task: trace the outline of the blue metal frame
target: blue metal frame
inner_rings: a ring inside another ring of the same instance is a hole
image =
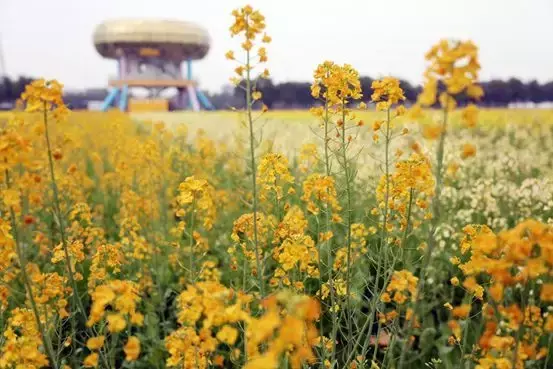
[[[203,105],[204,108],[208,110],[214,110],[214,106],[211,103],[207,97],[203,92],[198,89],[197,91],[197,95],[200,101],[201,105]]]
[[[112,88],[111,90],[106,97],[101,107],[102,112],[103,111],[107,111],[111,105],[112,105],[116,98],[119,92],[119,89],[117,88]]]
[[[128,89],[129,89],[127,85],[124,85],[121,90],[121,93],[119,103],[119,108],[121,111],[125,111],[127,110],[128,94]]]

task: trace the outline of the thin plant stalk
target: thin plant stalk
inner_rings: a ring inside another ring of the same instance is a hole
[[[329,283],[331,311],[332,315],[332,329],[331,333],[332,347],[332,362],[336,362],[336,344],[338,328],[338,315],[336,309],[336,297],[334,287],[334,283],[332,265],[332,238],[328,241],[327,266],[329,269],[328,283]],[[330,121],[328,101],[325,101],[324,110],[325,110],[324,123],[324,150],[325,172],[327,178],[331,176],[330,156],[329,149],[329,127]],[[329,207],[327,202],[325,212],[325,231],[331,231],[330,212]]]
[[[434,235],[439,223],[440,207],[440,196],[442,188],[443,178],[442,179],[444,153],[448,115],[448,111],[449,95],[444,105],[442,128],[440,138],[438,145],[437,154],[436,180],[435,193],[433,201],[433,215],[431,228],[426,249],[423,258],[423,263],[421,269],[421,274],[415,295],[416,299],[413,309],[413,314],[407,325],[406,330],[407,336],[403,344],[400,360],[398,368],[402,369],[405,362],[406,351],[410,345],[408,338],[420,306],[421,295],[424,290],[427,269],[430,263],[432,253],[436,243]]]
[[[253,125],[254,121],[252,115],[252,94],[250,50],[246,50],[246,104],[247,118],[249,126],[250,142],[250,162],[252,174],[252,182],[253,202],[252,206],[253,218],[253,227],[254,243],[259,289],[261,297],[265,297],[263,274],[264,274],[262,261],[259,248],[257,224],[258,203],[257,194],[256,164],[255,155],[255,139]]]
[[[19,262],[24,285],[29,297],[30,304],[41,336],[46,353],[53,368],[58,369],[58,366],[55,353],[51,342],[48,338],[46,330],[41,320],[35,298],[33,293],[30,279],[27,273],[27,264],[22,246],[19,239],[19,234],[16,221],[16,217],[14,209],[10,206],[9,211],[13,236],[16,247],[16,252]],[[5,173],[6,179],[6,185],[9,190],[10,187],[10,178],[9,173],[6,169]]]
[[[195,272],[194,255],[193,251],[194,243],[194,239],[193,235],[195,223],[195,213],[196,197],[195,193],[194,196],[192,204],[192,209],[190,215],[190,221],[189,242],[190,254],[189,258],[190,278],[190,283],[193,283],[195,278]]]
[[[58,189],[54,171],[54,165],[49,133],[48,119],[47,114],[46,103],[44,103],[43,118],[45,129],[45,136],[47,145],[47,149],[52,188],[54,200],[54,206],[55,216],[57,217],[62,243],[69,281],[73,290],[73,296],[76,306],[82,315],[86,317],[86,312],[78,293],[78,289],[71,265],[71,259],[66,238],[62,216]]]
[[[352,213],[351,196],[352,198],[351,189],[349,168],[347,160],[346,127],[346,114],[345,107],[346,109],[345,99],[342,99],[342,130],[341,135],[342,143],[341,152],[344,169],[346,192],[346,215],[347,237],[346,239],[347,255],[346,286],[347,308],[347,313],[348,345],[348,351],[351,351],[351,347],[353,343],[353,315],[351,309],[351,272],[352,262],[351,258],[352,248],[351,235]]]
[[[378,299],[382,291],[379,291],[378,284],[381,274],[387,267],[388,262],[387,251],[387,241],[388,237],[387,224],[389,205],[388,207],[390,193],[389,172],[389,154],[391,139],[391,119],[390,110],[388,107],[387,112],[385,139],[385,172],[386,186],[384,202],[384,219],[381,233],[380,248],[380,255],[384,252],[386,256],[384,265],[379,262],[377,268],[374,286],[374,297]],[[355,343],[354,348],[359,346],[365,331],[373,325],[375,320],[374,317],[376,310],[376,303],[374,303],[370,311],[369,310],[370,317],[367,319],[359,332],[356,344]],[[367,352],[370,341],[366,339],[361,350],[363,355]],[[354,357],[354,351],[352,350],[349,354],[345,364],[348,365]],[[391,274],[389,272],[385,280],[389,280]],[[378,341],[375,344],[375,350],[378,350]],[[383,284],[382,290],[386,288],[387,282]],[[394,258],[393,265],[395,265],[396,258]],[[393,266],[388,269],[393,270]]]

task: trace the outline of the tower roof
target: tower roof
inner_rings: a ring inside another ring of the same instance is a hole
[[[105,21],[96,27],[93,38],[96,49],[101,56],[108,58],[117,58],[119,50],[126,52],[143,48],[156,48],[166,57],[179,61],[190,59],[201,59],[208,53],[210,40],[208,33],[204,28],[194,23],[174,20],[150,19],[120,19]]]

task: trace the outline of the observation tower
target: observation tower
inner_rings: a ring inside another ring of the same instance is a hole
[[[157,110],[168,110],[170,105],[174,110],[189,109],[196,111],[213,108],[206,96],[199,90],[192,73],[192,62],[203,58],[209,50],[209,35],[205,29],[193,23],[171,20],[135,19],[107,20],[96,27],[93,38],[96,50],[102,57],[117,60],[117,77],[109,80],[110,90],[101,107],[104,111],[115,105],[122,111],[132,110],[133,103],[138,107],[141,103],[156,102],[151,106],[157,105]],[[140,100],[129,99],[130,89],[141,88],[147,90],[148,98]],[[175,88],[178,93],[170,100],[160,98],[161,92],[169,88]]]

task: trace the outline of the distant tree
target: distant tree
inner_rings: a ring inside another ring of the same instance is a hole
[[[487,106],[506,106],[511,103],[530,102],[534,103],[553,102],[553,81],[542,84],[535,80],[524,82],[517,78],[511,78],[507,80],[496,79],[480,82],[485,94],[480,104]],[[310,94],[310,83],[293,81],[277,83],[270,79],[258,79],[256,87],[263,95],[263,103],[271,109],[302,108],[307,108],[317,103]],[[211,94],[208,97],[216,109],[226,109],[233,107],[240,109],[245,106],[245,94],[241,83],[237,86],[226,86],[221,93]],[[25,88],[33,79],[25,76],[21,76],[16,79],[6,77],[0,78],[0,102],[14,102],[18,99]],[[65,95],[66,101],[76,108],[85,108],[89,101],[103,100],[107,93],[107,89],[91,89],[78,92],[67,91]],[[417,97],[421,90],[421,86],[414,85],[404,79],[400,81],[408,104],[415,102]],[[368,76],[361,76],[360,81],[364,93],[363,100],[366,102],[370,101],[372,78]],[[470,101],[466,96],[460,95],[457,101],[461,107]],[[254,105],[256,109],[261,108],[261,102]],[[439,86],[440,90],[444,90],[444,86]]]

